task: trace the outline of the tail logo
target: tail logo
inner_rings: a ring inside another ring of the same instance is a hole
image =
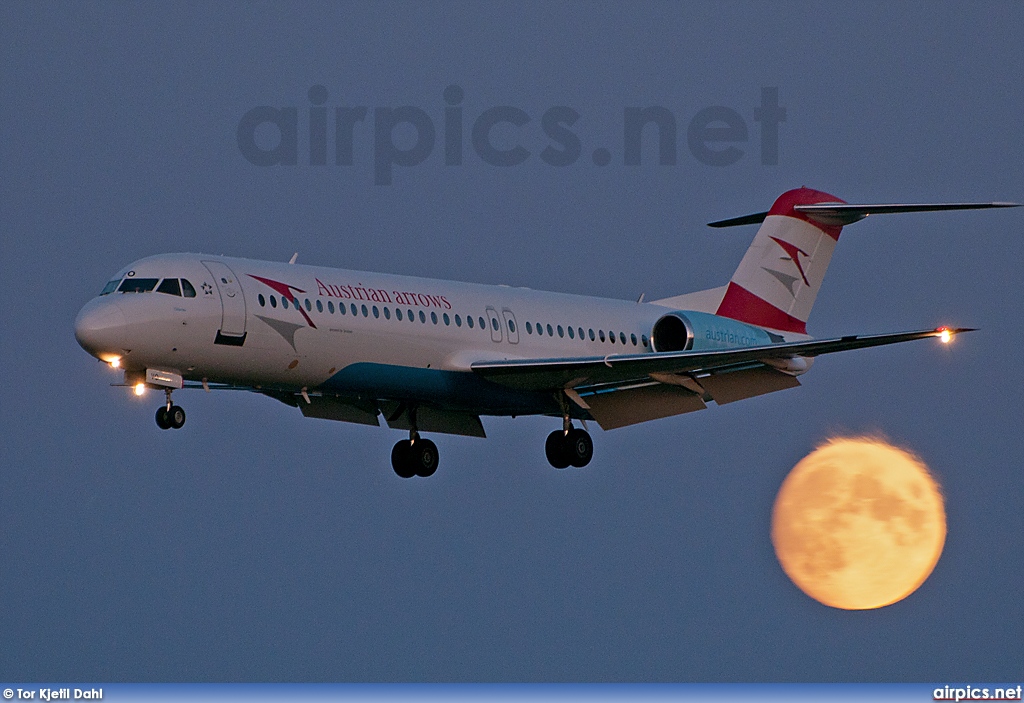
[[[800,276],[800,278],[778,271],[764,267],[763,270],[770,274],[782,283],[789,291],[795,299],[796,293],[796,282],[801,279],[806,286],[810,285],[805,273],[800,258],[802,254],[805,258],[809,256],[805,251],[790,243],[773,236],[769,238],[780,246],[787,255],[780,259],[784,261],[792,261],[795,265]]]

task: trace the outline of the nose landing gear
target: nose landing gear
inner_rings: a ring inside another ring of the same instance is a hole
[[[165,389],[166,397],[166,402],[165,406],[161,406],[156,412],[156,423],[160,429],[179,429],[183,427],[186,418],[185,411],[179,406],[173,404],[171,398],[171,389]]]

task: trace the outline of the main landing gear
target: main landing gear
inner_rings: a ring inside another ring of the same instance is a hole
[[[394,445],[391,455],[392,468],[400,478],[412,478],[413,476],[428,477],[433,475],[437,468],[439,460],[439,454],[435,443],[428,439],[421,438],[417,430],[416,417],[416,409],[414,405],[409,411],[410,427],[409,439],[400,441]]]
[[[582,429],[573,427],[567,414],[563,419],[563,430],[552,432],[548,437],[545,444],[545,453],[550,464],[557,469],[563,469],[570,466],[583,468],[591,461],[593,454],[593,442],[588,432]]]
[[[179,406],[173,405],[171,398],[171,389],[165,389],[166,397],[166,404],[160,407],[156,412],[156,423],[160,429],[179,429],[183,427],[186,418],[185,411]]]
[[[413,431],[410,434],[410,439],[402,440],[395,444],[391,454],[392,465],[395,472],[400,478],[412,478],[413,476],[428,477],[435,473],[439,459],[439,454],[435,443],[428,439],[421,438],[417,432]]]

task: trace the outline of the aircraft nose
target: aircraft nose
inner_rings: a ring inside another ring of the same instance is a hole
[[[79,313],[75,322],[75,336],[80,346],[92,355],[105,361],[111,361],[122,356],[125,343],[125,334],[127,323],[126,315],[114,300],[94,299],[85,305]]]

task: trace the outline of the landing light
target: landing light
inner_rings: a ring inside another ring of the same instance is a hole
[[[146,388],[145,384],[140,382],[134,386],[134,392],[136,396],[142,396],[145,392]]]
[[[109,361],[110,368],[116,369],[120,368],[121,362],[120,357],[115,357]]]
[[[948,328],[943,327],[938,329],[940,341],[945,344],[949,344],[953,340],[953,335],[952,331]]]

